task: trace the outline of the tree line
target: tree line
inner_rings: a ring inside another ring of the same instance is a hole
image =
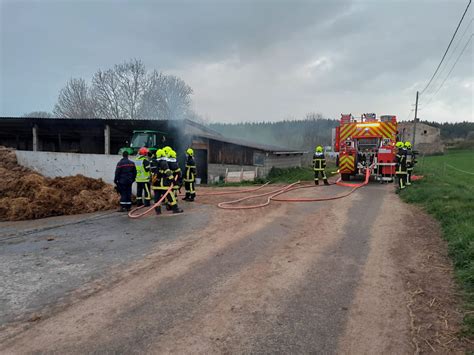
[[[275,122],[255,122],[233,123],[213,123],[208,126],[213,129],[228,137],[248,140],[265,144],[280,146],[295,149],[311,150],[318,145],[331,145],[332,138],[332,129],[339,124],[339,120],[323,118],[321,114],[315,113],[308,113],[304,118],[295,120],[287,120]]]

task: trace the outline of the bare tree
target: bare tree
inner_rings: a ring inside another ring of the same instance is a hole
[[[192,116],[191,111],[191,99],[192,89],[181,79],[172,75],[165,75],[156,71],[147,74],[145,66],[140,60],[134,59],[104,71],[100,70],[95,73],[92,79],[92,86],[90,90],[83,79],[71,79],[61,91],[54,113],[62,117],[89,117],[89,115],[115,119],[135,119],[139,118],[156,119],[181,119]]]
[[[71,118],[89,118],[96,117],[96,113],[97,113],[95,100],[92,98],[91,91],[84,79],[81,78],[77,79],[72,78],[68,81],[65,87],[60,90],[58,101],[54,108],[54,115],[58,117]]]
[[[99,105],[100,114],[105,117],[110,118],[121,119],[125,118],[134,119],[139,118],[138,116],[143,100],[143,96],[146,90],[148,84],[148,80],[145,67],[141,61],[135,59],[115,66],[114,69],[110,69],[104,72],[99,70],[93,77],[93,92]]]
[[[110,69],[104,72],[99,70],[94,76],[92,80],[93,86],[92,92],[98,106],[98,111],[100,115],[106,118],[120,119],[125,117],[122,109],[119,83],[113,70]]]
[[[147,90],[145,94],[141,111],[142,115],[148,118],[177,119],[181,119],[186,117],[190,111],[192,90],[181,78],[171,75],[166,75],[154,71],[150,76]]]

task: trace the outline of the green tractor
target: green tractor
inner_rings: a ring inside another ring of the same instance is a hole
[[[147,147],[151,153],[155,153],[157,149],[158,149],[170,144],[167,139],[167,134],[163,132],[151,130],[134,130],[130,143],[126,142],[128,146],[120,148],[118,154],[121,155],[125,150],[131,155],[136,155],[141,147]]]

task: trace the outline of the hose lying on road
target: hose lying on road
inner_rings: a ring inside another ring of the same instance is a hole
[[[235,200],[222,202],[217,205],[219,208],[228,209],[251,209],[263,207],[269,205],[271,201],[288,202],[312,202],[334,200],[343,198],[348,196],[359,188],[368,184],[370,176],[370,170],[367,168],[364,182],[356,184],[344,183],[339,180],[335,183],[338,185],[347,187],[351,187],[351,190],[343,194],[331,197],[313,198],[278,198],[277,196],[299,189],[306,188],[312,188],[317,187],[320,185],[315,186],[311,185],[297,186],[301,182],[297,182],[266,193],[249,196]],[[233,206],[236,204],[248,200],[261,197],[268,196],[265,202],[259,204],[243,206]]]
[[[155,203],[147,208],[144,206],[137,207],[133,209],[128,213],[128,217],[135,219],[143,216],[155,209],[153,208],[160,206],[161,204],[173,188],[174,184],[171,184],[169,188],[167,189],[165,194],[160,198],[160,200]],[[145,210],[137,214],[136,213],[137,211],[145,209],[146,208]]]
[[[173,183],[167,190],[165,194],[161,198],[160,200],[151,206],[144,210],[145,206],[136,207],[129,212],[128,215],[131,218],[139,218],[147,214],[152,211],[156,207],[160,206],[166,197],[171,191],[173,187]],[[252,192],[258,191],[268,185],[271,182],[268,182],[256,188],[242,190],[230,191],[220,192],[200,193],[199,196],[211,196],[233,194]],[[140,214],[136,212],[141,211]]]

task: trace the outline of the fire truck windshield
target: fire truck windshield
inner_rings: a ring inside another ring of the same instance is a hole
[[[373,150],[378,148],[379,144],[379,138],[361,138],[357,140],[357,147],[358,151]]]

